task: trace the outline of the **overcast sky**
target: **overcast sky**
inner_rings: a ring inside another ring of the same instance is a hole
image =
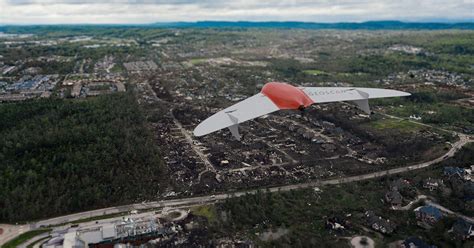
[[[240,20],[253,21],[293,21],[332,22],[380,20],[423,21],[474,21],[474,0],[312,0],[201,0],[101,0],[0,0],[0,24],[37,24],[80,23],[134,23],[132,24],[161,22],[212,20],[221,20],[236,21]]]

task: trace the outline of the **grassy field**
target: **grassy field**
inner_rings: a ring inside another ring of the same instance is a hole
[[[310,70],[304,70],[303,72],[307,74],[319,76],[320,75],[328,75],[330,74],[326,72],[321,70],[312,69]]]
[[[417,115],[423,118],[421,122],[429,124],[432,124],[449,129],[453,129],[459,131],[463,131],[463,129],[474,129],[474,122],[472,122],[474,115],[474,111],[472,108],[468,108],[447,103],[412,103],[408,102],[400,106],[388,109],[388,113],[399,116],[406,117],[413,115]]]
[[[374,121],[368,122],[368,123],[371,127],[376,129],[379,130],[396,129],[403,132],[411,132],[419,130],[423,128],[421,125],[411,122],[407,120],[402,120],[390,118],[385,118],[387,119],[382,119]]]
[[[195,58],[188,61],[193,65],[198,65],[206,62],[208,60],[204,58]]]
[[[217,218],[216,215],[216,210],[214,206],[215,205],[205,205],[201,206],[198,206],[191,209],[191,213],[197,216],[201,216],[207,218],[210,223],[215,222]]]

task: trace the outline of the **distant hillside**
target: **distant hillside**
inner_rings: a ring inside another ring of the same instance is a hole
[[[389,21],[372,21],[360,23],[323,23],[301,22],[252,22],[240,21],[236,22],[218,21],[200,21],[198,22],[187,22],[165,23],[159,23],[151,24],[151,26],[161,27],[202,28],[290,28],[313,29],[346,29],[350,30],[357,29],[380,30],[387,29],[391,30],[414,29],[425,29],[429,30],[450,29],[474,29],[474,22],[456,23],[428,23]]]
[[[197,22],[173,22],[145,24],[111,24],[107,25],[101,24],[96,25],[92,24],[56,25],[0,25],[0,32],[11,33],[38,33],[45,34],[51,32],[57,33],[61,31],[86,32],[94,30],[105,31],[113,29],[130,28],[267,28],[290,29],[294,28],[303,29],[332,29],[355,30],[430,30],[453,29],[474,30],[474,22],[451,23],[433,22],[411,22],[389,21],[373,21],[358,23],[351,22],[343,23],[325,23],[303,22],[278,22],[274,21],[270,22],[255,22],[239,21],[235,22],[227,21],[199,21]]]

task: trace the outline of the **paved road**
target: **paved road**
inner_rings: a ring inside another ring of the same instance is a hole
[[[193,150],[199,157],[204,164],[206,168],[206,170],[205,170],[200,173],[199,172],[198,180],[200,180],[203,173],[209,171],[216,172],[215,168],[209,160],[207,156],[202,152],[198,146],[196,146],[194,140],[190,134],[187,130],[183,128],[182,124],[179,121],[174,115],[173,113],[173,109],[170,109],[170,114],[177,128],[180,130],[188,144],[192,147]]]
[[[400,210],[405,211],[410,210],[413,206],[415,204],[419,202],[419,201],[423,201],[427,199],[428,197],[425,195],[418,195],[415,199],[406,205],[402,207],[394,208],[391,209],[396,210]]]
[[[0,229],[2,229],[0,236],[0,246],[17,236],[25,232],[30,230],[30,226],[28,225],[14,225],[0,224]]]
[[[189,132],[184,128],[180,122],[175,116],[173,112],[173,109],[170,109],[170,114],[176,126],[181,132],[187,142],[188,143],[189,143],[193,150],[199,157],[205,165],[207,169],[199,174],[199,180],[201,177],[202,173],[207,171],[211,171],[215,172],[216,170],[215,168],[204,153],[196,146],[194,140]],[[156,93],[152,88],[148,82],[147,81],[144,85],[151,94],[154,100],[158,102],[166,102],[158,97]]]

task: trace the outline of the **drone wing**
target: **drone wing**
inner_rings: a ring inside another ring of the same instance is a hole
[[[239,140],[240,136],[238,129],[238,124],[273,112],[282,109],[298,109],[303,108],[315,103],[325,103],[332,102],[351,101],[358,105],[359,108],[370,114],[370,110],[368,102],[369,99],[390,97],[407,96],[411,94],[405,92],[394,90],[370,88],[329,87],[295,87],[284,83],[272,82],[265,85],[262,89],[261,93],[255,95],[218,112],[202,122],[194,129],[194,136],[202,136],[224,128],[229,128],[233,136]]]
[[[309,96],[314,103],[325,103],[332,102],[351,101],[355,103],[358,107],[370,115],[370,110],[368,102],[368,99],[381,98],[392,97],[409,96],[410,93],[394,90],[388,89],[366,88],[335,87],[299,87],[307,96]]]
[[[202,136],[219,130],[225,128],[229,128],[233,136],[239,140],[240,139],[240,135],[238,131],[238,124],[273,112],[280,109],[266,96],[261,93],[255,95],[218,112],[200,123],[194,130],[194,136]]]

